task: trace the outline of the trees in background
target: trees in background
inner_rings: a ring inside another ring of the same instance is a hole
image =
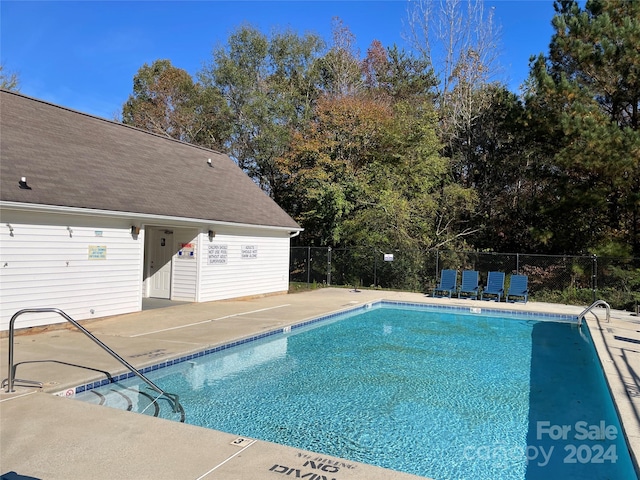
[[[364,60],[359,61],[352,46],[352,34],[336,21],[333,45],[319,62],[322,80],[322,88],[311,119],[294,132],[288,150],[279,159],[279,169],[285,174],[287,195],[280,203],[306,227],[300,238],[301,243],[323,245],[363,245],[391,248],[426,249],[458,242],[473,230],[460,222],[473,211],[476,196],[471,190],[454,182],[448,159],[442,155],[442,146],[438,137],[438,119],[434,103],[435,78],[429,62],[413,57],[395,46],[387,49],[373,41]]]
[[[169,60],[157,60],[150,65],[144,64],[133,79],[133,92],[123,106],[122,119],[123,123],[175,139],[216,149],[222,148],[229,132],[232,119],[227,105],[218,91],[213,88],[206,88],[201,84],[193,81],[192,77],[184,70],[173,66]]]
[[[334,17],[332,27],[332,43],[329,49],[319,60],[318,64],[321,77],[321,87],[324,94],[333,97],[341,97],[354,96],[361,92],[363,85],[363,80],[359,55],[356,45],[356,38],[348,27],[344,25],[341,19]]]
[[[5,68],[4,64],[0,64],[0,88],[11,91],[19,91],[19,78],[17,73],[8,71]]]
[[[533,239],[551,250],[562,251],[583,251],[587,249],[609,254],[640,256],[640,133],[638,129],[638,110],[640,103],[640,1],[588,0],[583,10],[575,0],[560,0],[555,3],[556,14],[553,20],[554,33],[548,57],[540,56],[532,62],[531,80],[526,96],[527,111],[535,137],[530,139],[530,149],[539,155],[535,160],[538,172],[542,172],[539,198],[543,199],[534,213],[544,221],[531,226]]]
[[[532,204],[536,197],[537,180],[527,144],[527,131],[524,124],[524,106],[517,96],[500,85],[486,86],[487,106],[477,113],[477,119],[470,124],[470,130],[463,136],[452,139],[454,150],[465,150],[469,138],[473,140],[463,163],[456,163],[463,168],[457,174],[458,182],[478,193],[478,205],[471,220],[473,225],[479,230],[472,240],[476,248],[510,252],[517,251],[529,251],[528,232],[529,225],[536,220],[531,216]]]
[[[496,73],[498,56],[499,28],[495,23],[492,9],[486,10],[482,0],[446,0],[438,3],[428,0],[416,0],[409,3],[408,14],[408,28],[407,35],[409,42],[420,58],[427,60],[434,67],[438,82],[436,87],[440,104],[464,102],[466,100],[453,92],[463,83],[473,87],[483,87]]]
[[[478,200],[477,207],[458,220],[474,235],[468,239],[474,244],[486,245],[492,229],[498,227],[504,230],[504,211],[497,211],[496,202],[514,189],[498,182],[513,174],[508,163],[520,164],[511,151],[516,140],[510,131],[500,130],[507,125],[500,116],[507,111],[510,120],[516,119],[517,99],[502,86],[492,81],[498,70],[499,27],[494,22],[493,9],[485,10],[483,0],[448,0],[441,2],[417,0],[408,5],[408,37],[414,49],[424,61],[429,62],[435,77],[433,100],[439,120],[438,135],[443,146],[442,153],[449,161],[454,180],[461,188],[472,189]],[[514,238],[501,232],[499,245],[504,247],[507,238]],[[512,203],[500,200],[504,206]]]
[[[282,176],[275,164],[276,159],[283,154],[289,146],[291,133],[308,121],[311,116],[315,102],[319,95],[320,73],[317,62],[324,45],[319,37],[309,34],[302,36],[290,31],[278,32],[269,38],[251,26],[243,26],[232,33],[226,46],[219,46],[214,49],[212,62],[199,73],[200,80],[210,88],[220,91],[231,113],[230,133],[225,142],[225,149],[236,162],[267,192],[278,202],[282,197]]]
[[[474,128],[484,111],[492,107],[491,81],[498,71],[499,29],[494,22],[493,9],[485,10],[483,0],[449,0],[438,2],[427,0],[417,0],[409,3],[408,16],[408,37],[413,48],[422,58],[430,63],[437,79],[435,100],[440,119],[440,133],[447,155],[454,161],[457,175],[463,182],[475,149]]]
[[[453,182],[448,167],[448,160],[440,155],[441,147],[437,134],[437,117],[431,105],[412,105],[405,101],[381,103],[378,99],[362,97],[323,98],[319,101],[316,116],[306,128],[295,134],[291,149],[280,160],[282,170],[287,176],[290,211],[305,227],[301,243],[321,245],[362,245],[389,248],[411,248],[423,250],[448,244],[470,233],[458,220],[474,208],[474,192]]]
[[[142,67],[134,79],[133,93],[123,108],[123,121],[174,138],[225,150],[270,195],[306,229],[297,241],[306,245],[426,249],[445,246],[543,253],[586,253],[640,255],[640,143],[638,127],[640,84],[640,1],[588,0],[583,9],[574,0],[557,0],[549,55],[532,59],[531,72],[522,98],[495,81],[498,33],[491,10],[485,11],[481,0],[446,0],[440,3],[417,0],[409,12],[412,53],[374,41],[361,59],[353,33],[338,19],[334,19],[332,41],[327,45],[317,35],[278,31],[269,36],[247,25],[232,32],[226,45],[215,47],[210,63],[197,74],[197,80],[163,59]]]

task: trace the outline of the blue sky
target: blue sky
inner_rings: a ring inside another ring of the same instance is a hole
[[[2,0],[0,4],[0,60],[7,71],[19,73],[21,93],[84,112],[111,119],[119,115],[123,104],[131,93],[133,77],[142,65],[158,59],[169,59],[174,66],[185,69],[193,75],[212,59],[211,52],[216,45],[224,44],[233,30],[246,22],[266,33],[289,28],[300,34],[311,32],[319,34],[327,41],[331,40],[332,17],[338,16],[354,33],[363,56],[372,40],[380,40],[384,46],[396,45],[410,49],[402,36],[406,29],[406,0],[316,1],[206,1],[47,1]],[[552,33],[550,22],[554,13],[552,0],[485,0],[485,7],[495,7],[495,15],[501,27],[501,79],[514,93],[527,76],[529,56],[547,52]]]

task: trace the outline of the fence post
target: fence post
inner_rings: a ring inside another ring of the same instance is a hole
[[[310,283],[311,262],[311,255],[310,251],[311,247],[309,246],[306,248],[308,249],[307,260],[307,285],[311,284]]]
[[[435,275],[436,283],[438,278],[439,260],[439,250],[436,250],[436,254],[435,271]]]
[[[374,246],[373,250],[374,262],[374,289],[377,285],[377,257],[378,253],[376,248]]]
[[[597,298],[597,255],[593,254],[591,258],[592,258],[592,284],[593,302],[595,302]]]
[[[516,253],[516,274],[520,274],[519,265],[519,253]]]
[[[331,284],[331,253],[332,249],[329,245],[327,253],[327,285],[330,286]]]

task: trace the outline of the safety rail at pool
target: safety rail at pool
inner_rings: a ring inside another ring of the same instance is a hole
[[[602,300],[597,300],[584,310],[578,315],[578,326],[580,326],[586,314],[596,307],[601,305],[605,306],[606,310],[606,320],[608,324],[610,321],[610,305],[606,301]]]
[[[172,403],[175,414],[182,410],[178,395],[165,392],[153,382],[141,373],[134,367],[85,328],[63,311],[56,308],[33,308],[29,309],[23,309],[15,313],[12,317],[9,324],[8,368],[8,378],[2,381],[3,388],[6,383],[6,393],[14,392],[14,385],[15,381],[32,385],[41,385],[41,383],[28,380],[15,379],[15,373],[17,365],[14,365],[14,325],[17,318],[23,314],[28,313],[55,313],[61,316],[68,321],[124,366],[137,376],[159,394],[168,399]]]

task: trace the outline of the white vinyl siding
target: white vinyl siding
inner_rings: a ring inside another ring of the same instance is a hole
[[[141,309],[141,287],[143,248],[144,243],[142,233],[135,239],[131,234],[129,222],[123,220],[72,216],[68,215],[7,211],[3,210],[0,225],[0,329],[6,330],[13,313],[26,308],[58,308],[77,320],[134,312]],[[64,322],[63,318],[54,314],[23,314],[17,321],[15,327],[20,328]],[[98,259],[90,259],[90,246],[104,248]]]
[[[12,316],[19,310],[30,308],[59,308],[76,320],[81,320],[137,312],[142,309],[145,238],[145,227],[136,235],[131,232],[132,219],[107,216],[60,212],[41,212],[4,207],[0,213],[0,330],[7,330]],[[167,224],[151,227],[172,230],[174,251],[171,264],[171,300],[203,302],[286,292],[289,285],[289,264],[290,240],[288,231],[246,227],[219,226],[210,240],[205,226],[197,228]],[[47,313],[21,315],[15,325],[16,329],[66,322],[61,316]],[[212,245],[226,245],[226,257],[223,263],[209,264],[208,257]],[[184,244],[190,244],[185,249],[194,253],[194,258],[181,258],[177,253]],[[243,250],[249,253],[243,258]]]
[[[198,274],[197,261],[199,254],[197,246],[197,231],[189,230],[175,229],[174,234],[176,244],[175,251],[179,252],[183,244],[190,244],[195,257],[181,256],[176,253],[173,257],[172,282],[171,300],[196,302],[196,290]]]
[[[210,240],[205,232],[200,237],[202,254],[199,259],[200,263],[201,277],[199,289],[199,302],[209,301],[258,295],[288,291],[290,239],[288,235],[281,232],[270,232],[272,236],[261,234],[248,235],[243,232],[216,232],[216,236]],[[214,246],[226,245],[227,249],[226,263],[208,264],[208,257],[209,245]],[[243,247],[253,246],[256,253],[255,258],[242,258]]]

